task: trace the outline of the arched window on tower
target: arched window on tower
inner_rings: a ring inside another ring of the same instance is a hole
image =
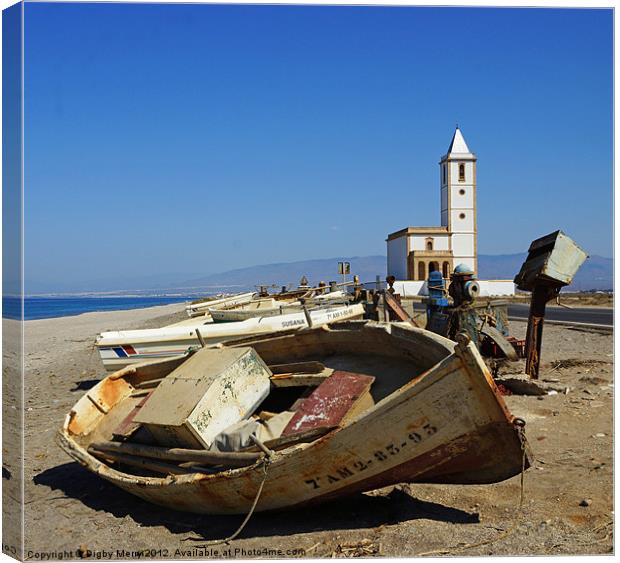
[[[418,265],[418,280],[425,280],[426,278],[425,263],[423,262],[419,262]]]
[[[465,180],[465,165],[463,164],[459,164],[459,180],[460,182],[464,182]]]
[[[445,184],[446,184],[446,166],[444,163],[442,166],[442,183]]]
[[[433,249],[433,242],[434,242],[432,237],[427,237],[425,243],[426,241],[426,250],[428,251],[432,251]]]

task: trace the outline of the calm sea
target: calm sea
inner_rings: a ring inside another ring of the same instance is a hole
[[[135,309],[188,301],[192,299],[191,297],[168,297],[164,296],[150,297],[129,297],[116,296],[112,297],[26,297],[24,304],[24,319],[27,320],[78,315],[85,312],[119,310]],[[21,304],[19,299],[14,297],[3,297],[3,311],[2,315],[4,318],[19,319],[21,315]]]

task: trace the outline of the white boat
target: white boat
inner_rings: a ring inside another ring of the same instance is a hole
[[[332,300],[344,298],[348,295],[346,292],[341,290],[338,290],[312,296],[312,300],[320,301]]]
[[[186,306],[186,311],[189,317],[197,317],[207,314],[209,308],[214,308],[226,306],[231,306],[250,302],[255,294],[254,292],[246,292],[222,298],[191,303]]]
[[[249,302],[221,308],[213,307],[207,310],[214,322],[230,322],[241,321],[255,317],[263,317],[281,315],[293,312],[297,312],[301,311],[301,304],[298,300],[284,301],[277,301],[272,298],[250,300]]]
[[[250,318],[257,317],[277,316],[302,311],[304,306],[299,299],[292,299],[287,301],[270,298],[256,299],[246,303],[232,305],[219,308],[215,307],[207,309],[214,322],[231,322],[242,321]],[[340,291],[319,295],[309,298],[304,301],[308,308],[338,303],[344,303],[346,297],[344,293]]]
[[[200,336],[206,344],[214,344],[247,336],[262,335],[309,327],[305,311],[289,314],[270,317],[257,317],[238,322],[215,324],[208,321],[191,325],[171,326],[154,329],[111,331],[101,333],[96,340],[96,345],[105,368],[109,371],[114,371],[132,364],[140,363],[149,360],[179,356],[184,354],[191,348],[200,345]],[[363,318],[364,310],[363,304],[355,304],[320,308],[308,312],[313,327],[339,321]]]

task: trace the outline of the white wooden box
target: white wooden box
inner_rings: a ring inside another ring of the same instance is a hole
[[[158,443],[167,446],[195,448],[209,448],[215,436],[228,427],[250,416],[269,393],[271,372],[255,351],[249,347],[219,349],[204,349],[199,351],[166,377],[159,385],[134,420],[148,429]]]

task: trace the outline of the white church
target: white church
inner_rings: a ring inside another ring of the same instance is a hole
[[[456,265],[466,264],[478,275],[477,252],[476,184],[476,155],[471,152],[460,130],[457,126],[447,152],[440,160],[440,180],[441,226],[421,227],[407,227],[387,235],[387,273],[396,277],[395,290],[405,294],[425,294],[425,281],[432,270],[441,271],[444,278],[448,278]],[[481,286],[481,295],[514,295],[514,285],[511,280],[488,280],[479,282]]]

